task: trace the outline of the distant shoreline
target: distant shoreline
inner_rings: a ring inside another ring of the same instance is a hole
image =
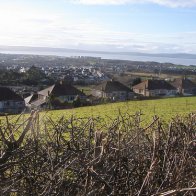
[[[124,60],[149,62],[170,63],[176,64],[179,65],[195,65],[196,67],[196,54],[165,54],[150,54],[146,53],[126,52],[114,52],[92,51],[82,50],[57,48],[27,47],[6,47],[0,46],[0,53],[5,54],[14,54],[35,55],[54,56],[69,57],[80,56],[95,57],[105,59]]]

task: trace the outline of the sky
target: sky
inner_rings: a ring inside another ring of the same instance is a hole
[[[196,0],[0,0],[0,45],[9,46],[27,46],[42,47],[65,48],[103,51],[124,52],[167,53],[196,53]]]

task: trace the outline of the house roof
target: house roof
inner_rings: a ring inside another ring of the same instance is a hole
[[[47,96],[51,94],[55,95],[53,96],[58,96],[73,95],[78,95],[85,96],[85,94],[73,86],[69,84],[64,84],[58,83],[56,84],[51,86],[43,90],[38,92],[39,95],[42,95]]]
[[[164,89],[171,90],[175,90],[176,88],[169,83],[164,80],[147,80],[145,81],[144,81],[134,86],[133,85],[133,89],[140,89],[144,90],[145,89],[149,90]]]
[[[38,99],[38,94],[35,93],[25,98],[25,103],[28,104],[29,104],[37,99]]]
[[[10,89],[6,87],[0,87],[0,101],[6,101],[10,100],[17,101],[23,101],[23,98]]]
[[[46,100],[40,99],[37,100],[31,103],[31,106],[38,107],[43,105],[46,104]]]
[[[175,79],[172,83],[171,81],[172,86],[174,86],[176,88],[188,89],[192,88],[196,88],[196,84],[191,81],[191,80],[184,78],[179,78]]]
[[[121,91],[132,92],[132,90],[118,81],[106,81],[101,84],[95,87],[95,90],[98,90],[103,91],[107,93],[112,93],[114,91]]]

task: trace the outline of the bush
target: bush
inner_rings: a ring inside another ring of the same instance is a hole
[[[190,195],[194,195],[195,173],[194,162],[195,164],[195,147],[196,113],[183,118],[179,117],[174,118],[170,125],[163,125],[156,116],[148,127],[141,127],[140,117],[140,113],[133,116],[119,114],[119,117],[109,124],[109,122],[98,131],[99,122],[103,120],[99,118],[93,119],[78,119],[73,117],[70,119],[61,118],[55,122],[49,118],[39,118],[39,112],[33,112],[24,125],[24,130],[18,125],[20,119],[15,123],[4,125],[0,125],[0,146],[1,150],[0,165],[0,194],[5,195],[112,195],[164,195],[185,193]]]
[[[74,108],[79,107],[82,105],[81,100],[79,96],[76,96],[75,100],[73,102],[73,107],[76,107]]]

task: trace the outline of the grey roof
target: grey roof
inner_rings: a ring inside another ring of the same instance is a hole
[[[38,95],[34,93],[35,94],[33,94],[29,96],[24,99],[26,104],[29,104],[37,99],[38,99]]]
[[[53,90],[55,86],[56,85],[53,85],[49,87],[38,92],[39,96],[40,95],[48,96],[50,93],[51,95],[51,93]]]
[[[101,84],[95,87],[95,90],[99,90],[107,93],[111,93],[115,91],[121,91],[132,92],[132,90],[123,84],[117,81],[106,81]]]
[[[10,89],[6,87],[0,87],[0,101],[6,101],[10,100],[17,101],[24,101],[23,98]]]
[[[85,96],[85,94],[73,86],[69,84],[62,84],[58,83],[56,84],[51,86],[43,90],[38,92],[39,95],[42,95],[47,96],[51,94],[51,93],[55,96],[59,96],[72,95],[76,95]]]
[[[191,80],[184,78],[179,78],[175,79],[172,83],[171,81],[172,86],[176,87],[177,88],[188,89],[192,88],[196,88],[196,84],[191,81]]]
[[[42,99],[39,99],[31,103],[31,107],[32,106],[38,107],[44,104],[46,104],[46,100]]]
[[[152,90],[161,89],[172,90],[176,90],[176,88],[166,81],[164,80],[148,80],[144,81],[132,87],[134,89],[140,89],[145,90],[143,89]]]

